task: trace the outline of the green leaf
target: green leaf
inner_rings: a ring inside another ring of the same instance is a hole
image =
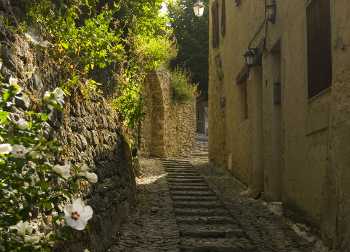
[[[4,124],[7,123],[8,119],[9,112],[4,111],[0,111],[0,124]]]

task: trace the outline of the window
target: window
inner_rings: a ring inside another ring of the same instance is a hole
[[[211,9],[212,13],[212,38],[213,48],[217,48],[219,47],[220,39],[219,41],[220,37],[219,16],[219,10],[218,1],[215,1],[213,4]]]
[[[224,37],[226,32],[226,1],[224,0],[222,0],[221,18],[221,31],[222,37]]]
[[[331,33],[330,0],[314,0],[307,6],[307,29],[308,71],[308,93],[309,97],[312,97],[331,86],[332,78],[332,66],[331,43]]]

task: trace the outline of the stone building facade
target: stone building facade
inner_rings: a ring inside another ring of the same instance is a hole
[[[250,195],[255,196],[262,194],[265,199],[271,201],[282,201],[286,207],[305,221],[319,229],[324,239],[329,245],[342,251],[350,251],[350,88],[348,84],[350,80],[350,3],[345,0],[299,0],[287,1],[283,0],[269,1],[247,0],[211,0],[209,8],[210,13],[209,98],[209,157],[212,164],[225,167],[237,178],[248,186]],[[249,48],[254,49],[256,64],[248,68],[243,56]],[[269,15],[268,6],[276,3],[276,13],[275,20]]]
[[[140,132],[141,139],[140,144],[140,149],[143,156],[165,157],[180,156],[189,156],[191,152],[195,139],[196,123],[196,108],[195,99],[187,102],[181,103],[174,101],[173,98],[169,72],[160,70],[152,72],[148,75],[145,82],[143,95],[144,101],[144,116]]]

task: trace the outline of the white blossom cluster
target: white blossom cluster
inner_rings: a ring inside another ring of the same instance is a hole
[[[42,139],[45,139],[45,132],[50,130],[50,125],[46,122],[36,122],[31,116],[27,116],[26,111],[17,109],[13,100],[18,94],[25,98],[27,105],[30,101],[19,86],[17,78],[11,77],[6,85],[7,89],[0,91],[0,169],[12,169],[19,174],[2,172],[0,179],[0,194],[4,201],[0,200],[0,204],[6,204],[10,207],[17,204],[18,213],[28,208],[31,204],[25,196],[25,192],[33,192],[44,198],[45,209],[51,209],[51,214],[40,212],[33,216],[34,212],[39,208],[33,207],[33,213],[29,212],[29,218],[23,219],[14,224],[7,227],[0,227],[0,239],[14,239],[15,242],[22,241],[24,246],[31,246],[38,249],[46,240],[51,246],[58,228],[66,225],[76,230],[84,230],[93,215],[93,209],[84,203],[83,198],[75,197],[73,191],[69,191],[71,197],[64,196],[60,201],[46,202],[44,195],[46,191],[51,190],[59,195],[60,187],[54,188],[56,186],[66,185],[69,190],[72,181],[86,180],[90,183],[98,183],[98,177],[86,164],[74,165],[67,161],[63,164],[55,163],[54,157],[50,157],[49,148],[44,145],[37,132],[42,132]],[[61,88],[56,88],[52,92],[46,91],[42,100],[48,109],[48,118],[52,117],[54,111],[63,108],[65,95]],[[18,131],[24,139],[21,143],[21,137],[13,136],[11,131],[12,127],[14,132]],[[0,215],[0,220],[6,217],[6,208]],[[16,184],[21,184],[21,188],[16,188]]]

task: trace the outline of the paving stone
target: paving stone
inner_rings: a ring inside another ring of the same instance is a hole
[[[147,168],[157,170],[159,178],[155,179],[153,173],[142,180],[149,180],[148,183],[138,183],[138,209],[115,238],[114,245],[107,251],[114,252],[157,252],[162,251],[175,252],[319,252],[310,248],[310,244],[296,235],[289,227],[265,208],[253,201],[238,197],[239,192],[233,189],[229,193],[219,189],[232,187],[232,180],[216,180],[213,171],[209,170],[207,154],[207,143],[202,137],[200,142],[197,141],[191,160],[172,159],[162,160],[162,165]]]

